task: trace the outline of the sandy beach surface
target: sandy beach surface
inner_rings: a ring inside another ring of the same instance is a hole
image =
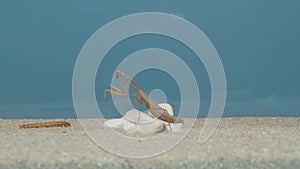
[[[204,144],[199,144],[198,139],[200,131],[206,119],[197,119],[191,131],[183,141],[177,146],[166,153],[158,156],[144,159],[135,159],[120,157],[107,152],[98,147],[85,133],[76,119],[64,119],[71,123],[71,127],[41,128],[43,129],[20,129],[18,125],[35,122],[52,121],[54,120],[0,120],[0,169],[13,168],[74,168],[72,169],[81,168],[87,169],[92,168],[153,168],[229,168],[291,168],[300,169],[300,118],[252,118],[223,118],[212,137]],[[99,130],[103,130],[103,126],[97,121],[97,126]],[[96,123],[96,120],[90,120],[89,123]],[[186,124],[192,119],[185,119]],[[168,140],[160,140],[167,144]],[[100,120],[102,124],[105,120]],[[160,133],[163,135],[170,133]]]

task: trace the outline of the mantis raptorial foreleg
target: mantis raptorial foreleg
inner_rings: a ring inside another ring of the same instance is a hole
[[[104,90],[104,103],[106,100],[106,93],[108,92],[112,94],[113,95],[123,97],[127,97],[129,94],[129,81],[126,79],[125,78],[124,85],[124,91],[123,91],[112,85],[110,86],[111,88],[111,90],[107,89]]]
[[[124,91],[123,91],[120,89],[112,85],[110,85],[111,89],[112,90],[106,89],[104,91],[104,103],[106,100],[106,92],[108,92],[115,96],[125,97],[129,96],[129,81],[126,79],[125,78],[124,85]],[[135,98],[136,104],[137,105],[139,104],[137,103],[142,103],[142,99],[136,99],[138,98],[134,95],[132,95],[132,103]],[[140,116],[140,111],[138,117],[137,121],[138,123]]]
[[[112,85],[110,85],[111,89],[112,90],[106,89],[104,91],[104,104],[106,101],[106,94],[107,92],[111,93],[111,94],[116,96],[127,97],[129,94],[129,87],[128,80],[125,79],[124,91],[123,91]]]

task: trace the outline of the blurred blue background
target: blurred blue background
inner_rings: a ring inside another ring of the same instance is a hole
[[[207,1],[142,1],[115,0],[109,1],[47,1],[29,0],[25,1],[1,0],[0,8],[0,118],[76,118],[72,105],[72,74],[76,59],[83,45],[92,34],[107,23],[120,17],[137,12],[161,12],[170,13],[184,18],[199,27],[210,39],[218,52],[225,69],[228,88],[228,94],[224,117],[251,116],[299,116],[300,88],[299,68],[300,60],[299,54],[300,50],[300,1],[294,0],[283,1],[277,0],[259,1],[234,0],[222,1],[213,0]],[[103,90],[108,87],[115,68],[121,60],[134,51],[151,47],[161,48],[171,51],[179,56],[193,69],[197,69],[200,74],[196,75],[200,90],[202,106],[198,117],[206,117],[210,100],[210,86],[207,74],[200,60],[184,45],[173,39],[157,35],[145,35],[132,37],[121,42],[110,50],[100,66],[96,81],[96,92],[100,107],[102,110]],[[156,70],[148,70],[139,74],[133,79],[147,92],[157,88],[163,89],[169,101],[175,108],[175,113],[178,108],[178,99],[180,95],[177,91],[178,87],[170,76]],[[108,104],[111,114],[107,114],[107,118],[118,116],[114,109],[109,96]]]

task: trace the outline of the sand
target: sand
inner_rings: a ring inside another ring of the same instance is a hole
[[[71,127],[61,128],[31,129],[21,129],[17,126],[25,123],[47,121],[45,120],[0,120],[0,169],[13,168],[85,168],[171,168],[264,168],[300,168],[300,118],[223,118],[213,136],[204,144],[198,143],[199,132],[206,119],[197,119],[193,128],[186,138],[176,147],[168,152],[155,157],[143,159],[133,159],[116,156],[105,151],[100,148],[89,139],[79,124],[78,120],[72,119],[65,120],[71,123]],[[169,140],[160,140],[167,144]],[[91,119],[89,123],[93,123],[96,121]],[[192,119],[184,119],[187,122]]]

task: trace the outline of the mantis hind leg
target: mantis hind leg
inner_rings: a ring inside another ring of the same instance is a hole
[[[168,125],[170,128],[170,132],[173,132],[171,126],[169,122],[168,121]]]

